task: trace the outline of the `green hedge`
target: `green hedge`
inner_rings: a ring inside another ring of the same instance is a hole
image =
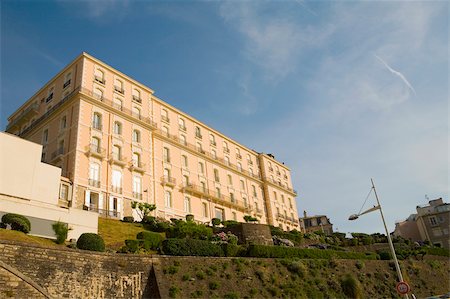
[[[450,250],[445,248],[435,247],[431,247],[429,248],[425,248],[425,251],[430,255],[443,256],[450,257]]]
[[[137,239],[142,240],[143,240],[143,247],[147,250],[151,249],[155,250],[159,248],[164,238],[163,237],[160,233],[151,232],[145,231],[141,231],[143,232],[138,233],[136,237]]]
[[[222,249],[224,253],[225,256],[230,257],[235,257],[245,255],[245,253],[246,249],[239,245],[235,244],[228,243],[222,245]]]
[[[223,256],[225,255],[221,246],[208,241],[192,239],[167,239],[162,242],[162,253],[167,255],[180,256]]]
[[[77,243],[77,248],[85,250],[95,251],[99,251],[101,252],[105,251],[105,246],[104,241],[100,235],[93,233],[84,233],[78,238]]]
[[[251,257],[270,258],[293,258],[318,259],[328,259],[332,258],[347,259],[376,259],[376,253],[367,253],[340,251],[332,250],[310,249],[306,249],[290,247],[277,246],[255,245],[250,245],[247,252],[247,256]]]
[[[22,215],[11,213],[7,213],[2,216],[2,223],[6,224],[10,224],[12,230],[20,231],[25,233],[29,233],[31,229],[31,224],[29,220],[29,219]]]

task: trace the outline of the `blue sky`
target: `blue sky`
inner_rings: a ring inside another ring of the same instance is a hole
[[[425,194],[431,199],[441,197],[448,202],[449,78],[449,3],[445,1],[355,2],[259,1],[205,2],[171,1],[1,1],[1,129],[6,127],[7,117],[63,67],[83,51],[87,52],[155,90],[159,97],[245,145],[258,151],[271,153],[291,167],[294,186],[299,192],[297,203],[300,215],[304,209],[310,214],[327,214],[340,232],[384,232],[379,215],[371,213],[354,222],[347,221],[348,215],[358,212],[370,187],[370,177],[374,178],[390,229],[394,229],[394,222],[407,217],[417,205],[426,203]],[[366,207],[375,203],[372,197]]]

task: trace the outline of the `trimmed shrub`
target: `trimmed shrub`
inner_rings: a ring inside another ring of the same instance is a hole
[[[221,224],[221,220],[218,218],[212,218],[211,223],[212,221],[212,224],[214,227],[219,225]]]
[[[181,239],[185,238],[200,239],[209,239],[212,235],[212,229],[202,224],[198,224],[192,221],[186,222],[187,221],[178,220],[175,224],[170,227],[166,233],[169,238],[177,238]]]
[[[132,216],[126,216],[123,218],[123,222],[132,223],[134,222],[134,217]]]
[[[248,248],[247,255],[250,257],[275,258],[298,258],[321,259],[329,259],[333,257],[343,259],[376,259],[376,254],[372,253],[363,253],[359,252],[327,250],[313,249],[306,249],[291,247],[274,246],[258,245],[250,245]]]
[[[139,250],[141,242],[141,240],[138,240],[128,239],[124,241],[127,248],[128,252],[135,253]]]
[[[20,231],[25,233],[29,233],[31,229],[31,224],[29,220],[29,219],[22,215],[11,213],[7,213],[2,216],[2,223],[6,224],[10,224],[12,230]]]
[[[450,257],[450,250],[445,248],[436,247],[433,247],[429,248],[425,248],[424,251],[430,255],[444,256],[449,257]]]
[[[185,217],[186,221],[191,222],[189,221],[194,221],[194,215],[190,214],[187,214]]]
[[[362,298],[362,291],[361,286],[357,280],[356,278],[355,278],[351,275],[347,274],[342,280],[341,283],[341,287],[344,294],[349,298],[356,298],[354,299]]]
[[[227,221],[222,221],[223,226],[229,228],[227,227],[231,227],[236,226],[240,224],[238,221],[232,220],[225,220]]]
[[[162,235],[158,233],[145,231],[141,231],[143,232],[138,233],[136,237],[137,239],[142,240],[143,240],[143,245],[146,250],[150,249],[155,250],[159,248],[163,239]]]
[[[52,227],[55,233],[56,237],[56,243],[59,244],[63,244],[66,240],[68,235],[68,231],[70,230],[67,223],[64,223],[59,221],[52,224]]]
[[[222,244],[222,249],[226,257],[234,257],[241,256],[241,255],[245,250],[240,246],[236,244],[229,243],[225,244]]]
[[[104,241],[100,235],[93,233],[84,233],[78,238],[77,243],[77,248],[85,250],[95,251],[99,251],[101,252],[105,251],[105,246]]]
[[[184,256],[225,256],[221,246],[212,243],[208,241],[192,239],[167,239],[162,242],[162,252],[167,255]]]

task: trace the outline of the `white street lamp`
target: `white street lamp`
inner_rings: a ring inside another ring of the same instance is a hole
[[[398,261],[396,255],[394,247],[389,233],[387,227],[383,213],[382,209],[374,184],[373,179],[371,179],[372,187],[372,191],[373,189],[377,202],[377,206],[375,206],[363,212],[361,212],[357,214],[352,214],[349,218],[349,220],[355,220],[359,218],[359,216],[369,213],[373,211],[378,210],[380,211],[381,217],[383,222],[387,237],[392,256],[394,260],[397,273],[399,282],[404,284],[403,278]],[[404,295],[407,299],[409,298],[407,294]]]

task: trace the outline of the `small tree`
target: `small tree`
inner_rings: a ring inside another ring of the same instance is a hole
[[[156,206],[153,204],[145,203],[134,201],[132,201],[131,204],[131,208],[135,210],[141,219],[141,221],[151,212],[156,209]]]
[[[67,238],[68,234],[68,231],[72,229],[68,227],[67,223],[64,223],[59,221],[54,223],[53,222],[52,227],[53,229],[57,238],[56,239],[56,243],[59,244],[63,244]]]

